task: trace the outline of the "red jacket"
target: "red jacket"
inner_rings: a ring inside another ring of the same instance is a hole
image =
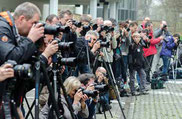
[[[150,44],[149,48],[143,48],[144,53],[144,57],[146,57],[152,55],[157,54],[157,50],[155,46],[156,44],[160,43],[160,38],[159,37],[155,39],[154,40],[153,32],[152,32],[148,35],[153,37],[150,39]]]

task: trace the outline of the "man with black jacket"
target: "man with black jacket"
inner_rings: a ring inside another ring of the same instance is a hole
[[[131,93],[132,95],[136,95],[135,88],[135,72],[136,70],[139,75],[140,79],[140,90],[141,94],[145,94],[147,89],[146,88],[146,74],[144,70],[145,64],[145,60],[143,54],[143,47],[146,47],[147,45],[146,43],[141,40],[141,37],[139,33],[138,32],[134,32],[132,36],[132,40],[133,40],[130,46],[129,47],[129,66],[130,80],[130,84],[129,82]]]
[[[35,42],[41,38],[44,34],[44,29],[41,24],[37,24],[40,18],[40,12],[39,8],[35,5],[31,3],[27,2],[21,4],[15,9],[13,17],[9,12],[1,12],[0,15],[0,64],[3,64],[5,61],[10,60],[14,60],[18,63],[22,63],[28,60],[34,53],[37,49],[35,45]],[[5,82],[1,82],[0,85],[1,90],[0,93],[0,103],[1,105],[3,91]],[[20,93],[22,90],[18,88],[16,92]],[[20,100],[19,100],[17,105],[19,106]],[[19,93],[16,97],[17,98],[19,97]],[[19,86],[19,87],[23,88],[20,86]]]

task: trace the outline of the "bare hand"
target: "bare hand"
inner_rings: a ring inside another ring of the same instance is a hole
[[[161,36],[159,37],[161,41],[162,40],[164,39],[164,36]]]
[[[44,51],[43,54],[47,59],[58,51],[58,44],[56,40],[53,41],[49,44],[48,45]]]
[[[74,96],[74,102],[72,103],[76,104],[80,101],[83,95],[82,91],[80,90],[82,89],[79,89]]]
[[[94,84],[89,84],[91,85],[87,86],[86,90],[93,91],[95,89]]]
[[[0,81],[3,81],[8,78],[14,77],[14,71],[12,67],[14,67],[10,64],[4,64],[4,65],[0,67]]]
[[[41,23],[37,23],[39,24],[34,24],[30,30],[30,31],[27,37],[33,41],[34,42],[35,42],[40,39],[40,38],[44,36],[44,28]]]
[[[96,50],[97,51],[100,47],[100,41],[97,41],[94,45],[92,49],[92,51],[94,54]]]

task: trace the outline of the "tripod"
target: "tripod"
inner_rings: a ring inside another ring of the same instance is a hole
[[[41,62],[40,63],[40,67],[42,70],[42,71],[44,78],[45,82],[46,80],[46,84],[47,86],[49,91],[50,97],[52,104],[52,106],[58,119],[64,119],[59,110],[58,105],[54,96],[53,90],[50,84],[50,82],[47,71],[46,70],[45,64]],[[32,104],[32,105],[29,110],[28,114],[27,114],[25,119],[27,119],[30,113],[31,113],[31,109],[32,110],[34,105],[38,106],[36,108],[38,107],[39,110],[39,104],[35,105],[37,104],[35,104],[36,100],[37,97],[36,97],[33,103]],[[38,88],[38,92],[36,89],[36,93],[39,93],[40,91]],[[38,112],[37,115],[38,117],[34,117],[36,118],[40,118],[39,117],[39,116]],[[34,95],[39,97],[38,94],[36,94]],[[37,85],[39,85],[38,83]]]
[[[177,77],[177,73],[178,63],[179,63],[181,67],[181,61],[179,59],[179,47],[177,47],[176,51],[174,53],[174,57],[172,58],[173,60],[172,64],[171,62],[172,66],[172,70],[173,78],[175,81]]]
[[[121,99],[120,99],[118,87],[116,83],[116,80],[113,73],[112,68],[110,63],[108,63],[108,65],[107,65],[107,64],[105,60],[102,58],[103,63],[105,67],[108,72],[109,78],[111,80],[111,84],[114,90],[114,92],[116,96],[116,98],[118,102],[120,109],[123,115],[124,119],[126,119],[123,109],[121,103]],[[109,59],[106,49],[103,49],[104,53],[105,55],[106,53],[106,58],[108,61],[107,62],[111,62],[109,60]],[[107,66],[110,65],[109,66],[109,67]]]
[[[2,108],[4,112],[5,119],[20,119],[20,118],[17,111],[16,106],[16,104],[13,98],[14,98],[14,94],[13,96],[14,93],[12,93],[13,88],[14,90],[16,79],[14,78],[12,78],[6,81],[5,82],[5,87],[7,87],[5,90],[5,92],[2,97]]]

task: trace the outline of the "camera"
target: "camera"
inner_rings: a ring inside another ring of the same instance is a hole
[[[77,20],[72,20],[72,24],[79,28],[82,26],[82,23],[80,22],[75,21]]]
[[[97,24],[92,24],[92,28],[93,30],[97,30],[98,26]]]
[[[83,93],[84,94],[85,94],[89,97],[96,98],[94,97],[98,96],[99,92],[96,90],[92,91],[88,90],[83,89],[85,88],[80,87],[79,90],[80,88]],[[77,91],[76,90],[76,92],[77,92]]]
[[[15,62],[17,61],[9,60],[5,63],[10,64],[13,66],[14,72],[15,77],[19,78],[30,79],[33,77],[32,69],[30,64],[25,64],[19,65]]]
[[[94,86],[96,91],[97,90],[100,92],[104,92],[108,91],[109,88],[108,85],[104,84],[99,85],[95,84]]]
[[[163,28],[161,29],[165,29],[167,26],[168,25],[163,25]]]
[[[76,57],[71,57],[67,58],[62,58],[59,60],[59,64],[62,65],[64,65],[72,67],[76,67],[77,61]]]
[[[90,25],[84,25],[81,32],[79,33],[83,36],[85,36],[87,32],[91,29]]]
[[[110,26],[108,27],[107,28],[106,34],[107,33],[115,31],[114,30],[114,28]]]
[[[102,25],[100,26],[101,28],[100,32],[105,31],[107,30],[107,26]]]
[[[107,26],[101,25],[101,29],[100,32],[105,31],[107,32],[105,33],[113,32],[114,30],[114,28],[110,26]]]
[[[110,42],[108,41],[103,41],[99,39],[97,41],[101,42],[100,43],[100,47],[107,47],[107,49],[110,45]]]
[[[43,25],[44,27],[44,34],[56,35],[60,33],[61,32],[65,33],[69,33],[70,32],[70,28],[67,26],[61,26],[61,24],[58,24],[54,26],[49,25],[45,24]]]
[[[75,48],[74,47],[74,42],[60,42],[58,43],[59,49],[60,50],[67,50]]]
[[[73,50],[75,45],[74,42],[60,42],[62,41],[58,38],[53,39],[56,40],[58,43],[59,50],[64,51],[66,51]]]

